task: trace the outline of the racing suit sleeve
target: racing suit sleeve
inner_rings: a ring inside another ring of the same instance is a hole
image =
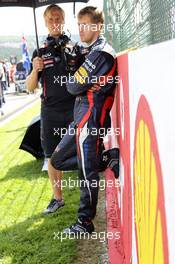
[[[114,64],[114,59],[112,55],[103,51],[93,51],[87,56],[85,61],[75,73],[74,75],[70,77],[68,82],[67,83],[67,91],[73,95],[79,95],[85,92],[91,88],[94,84],[98,84],[99,82],[99,77],[103,76],[109,72],[112,68]]]

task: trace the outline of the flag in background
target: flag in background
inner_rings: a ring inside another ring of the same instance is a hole
[[[30,60],[28,51],[27,47],[27,43],[25,38],[23,35],[22,40],[22,52],[23,66],[26,70],[28,74],[30,71]]]

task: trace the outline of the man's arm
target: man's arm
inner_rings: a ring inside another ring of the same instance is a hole
[[[71,94],[76,95],[82,94],[84,92],[91,89],[95,84],[98,84],[99,77],[103,76],[111,70],[114,64],[114,58],[109,54],[105,52],[102,52],[96,51],[94,52],[89,54],[86,59],[84,63],[81,66],[69,80],[67,83],[67,89]],[[98,90],[100,89],[94,89],[96,90],[94,91]]]
[[[38,86],[38,73],[43,70],[44,66],[43,61],[43,59],[39,57],[35,57],[33,60],[33,68],[31,74],[27,77],[26,82],[27,89],[30,91],[34,91]]]

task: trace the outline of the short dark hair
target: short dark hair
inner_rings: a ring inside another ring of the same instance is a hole
[[[98,7],[88,6],[80,10],[78,14],[78,18],[82,18],[81,17],[86,15],[90,16],[90,17],[92,21],[92,22],[97,23],[102,23],[103,25],[104,21],[104,15],[103,11],[99,10]]]

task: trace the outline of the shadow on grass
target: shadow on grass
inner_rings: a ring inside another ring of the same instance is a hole
[[[7,181],[13,179],[22,178],[26,180],[30,180],[39,178],[40,177],[48,177],[48,176],[47,172],[43,172],[41,171],[43,163],[43,159],[39,159],[41,160],[34,160],[18,165],[16,165],[12,167],[10,167],[8,171],[2,179],[0,179],[0,183],[1,182]]]
[[[54,214],[53,215],[43,216],[43,214],[35,214],[46,206],[48,201],[43,201],[47,195],[47,187],[48,177],[47,173],[41,173],[42,160],[32,160],[21,165],[17,165],[10,168],[5,177],[1,180],[2,184],[9,180],[6,187],[4,189],[5,193],[1,198],[2,209],[0,213],[2,217],[0,218],[2,227],[0,237],[0,263],[23,264],[21,263],[41,264],[39,263],[46,264],[52,263],[59,264],[68,264],[74,261],[76,254],[76,247],[77,241],[68,239],[61,241],[55,234],[64,230],[64,228],[68,226],[74,222],[76,217],[76,212],[79,201],[79,195],[78,191],[74,189],[70,190],[64,190],[64,197],[66,201],[66,206]],[[25,187],[23,182],[27,179],[29,181],[41,177],[45,178],[40,184],[40,188],[37,189],[38,181],[34,181]],[[68,173],[68,175],[72,175],[73,179],[77,177],[76,173]],[[16,181],[10,181],[13,179],[25,179],[15,182]],[[8,198],[4,201],[6,194]],[[24,192],[24,186],[27,190]]]
[[[23,222],[16,224],[1,231],[0,242],[0,260],[10,259],[9,263],[14,264],[28,263],[37,264],[45,264],[49,263],[62,264],[67,264],[71,263],[75,259],[76,253],[76,240],[69,239],[65,239],[62,241],[58,237],[58,232],[61,233],[74,219],[75,212],[75,208],[69,207],[68,209],[64,208],[56,213],[52,215],[44,216],[40,214],[32,216]]]

